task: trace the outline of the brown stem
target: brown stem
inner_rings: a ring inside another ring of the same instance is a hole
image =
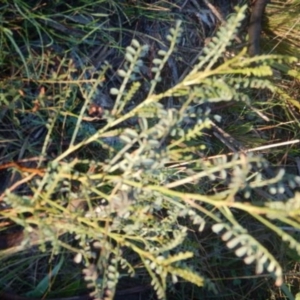
[[[268,0],[256,0],[251,13],[250,22],[248,31],[249,37],[249,45],[248,52],[250,56],[255,56],[260,54],[260,37],[262,25],[262,17],[266,6],[268,2]]]

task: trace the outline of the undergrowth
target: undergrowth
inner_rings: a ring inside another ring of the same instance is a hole
[[[17,11],[23,26],[35,29],[41,46],[48,41],[53,49],[28,45],[31,38],[18,29],[18,18],[10,29],[5,21],[1,25],[3,75],[0,82],[1,97],[2,189],[1,197],[3,230],[15,224],[24,230],[24,238],[21,245],[0,251],[2,263],[1,289],[7,290],[8,283],[27,260],[22,252],[32,248],[26,282],[18,292],[30,297],[56,296],[59,289],[64,293],[61,282],[72,290],[82,290],[82,277],[93,299],[113,299],[125,279],[131,277],[139,282],[150,284],[158,299],[202,297],[224,299],[236,299],[227,291],[234,291],[237,285],[242,291],[238,296],[249,297],[249,290],[257,290],[251,285],[277,285],[288,298],[297,292],[297,283],[291,292],[284,283],[287,267],[279,257],[280,251],[288,252],[290,257],[299,259],[299,192],[300,177],[277,164],[280,153],[263,153],[273,145],[258,148],[264,141],[269,142],[269,136],[253,136],[253,126],[270,120],[270,107],[263,103],[255,104],[252,98],[255,93],[261,93],[261,98],[277,95],[290,99],[271,79],[275,69],[285,69],[288,77],[296,74],[290,67],[297,61],[292,57],[269,55],[248,58],[244,49],[225,59],[223,54],[232,45],[246,12],[245,6],[237,10],[204,48],[192,67],[183,78],[172,78],[167,76],[173,62],[180,59],[180,48],[184,34],[185,20],[178,20],[160,42],[164,45],[154,51],[138,34],[120,50],[124,60],[115,71],[108,51],[102,51],[97,67],[81,56],[87,46],[95,41],[100,44],[102,38],[117,47],[117,36],[104,35],[112,28],[100,22],[102,37],[89,28],[96,22],[93,17],[105,18],[107,14],[116,14],[112,22],[119,25],[131,21],[134,25],[134,14],[112,1],[105,12],[77,16],[74,8],[66,4],[61,6],[71,21],[77,20],[78,27],[72,27],[72,36],[67,40],[68,50],[53,41],[65,38],[64,26],[57,22],[62,16],[46,15],[41,5],[41,14],[30,11],[29,3],[15,1],[13,5],[6,3],[4,20],[11,20]],[[41,268],[52,269],[47,277],[36,275],[36,286],[31,282],[30,275],[35,261]],[[69,274],[60,273],[65,268],[81,270],[83,276],[75,275],[72,283],[68,279]],[[8,58],[12,59],[9,46],[20,56],[14,61],[7,63]],[[22,47],[15,42],[16,35],[25,42]],[[283,102],[273,102],[276,112]],[[272,127],[280,122],[274,116]],[[233,278],[228,289],[225,281]],[[87,30],[88,35],[83,35],[81,30]],[[162,13],[160,22],[165,22]],[[153,17],[151,10],[147,17]],[[80,5],[89,5],[79,1]]]

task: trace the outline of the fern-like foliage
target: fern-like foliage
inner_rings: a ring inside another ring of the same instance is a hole
[[[112,110],[104,114],[107,122],[101,127],[83,131],[87,107],[96,95],[101,79],[83,79],[80,75],[73,79],[71,86],[76,85],[83,95],[84,103],[76,119],[70,144],[47,165],[42,164],[50,139],[55,136],[55,125],[63,123],[70,117],[65,106],[60,105],[48,119],[39,168],[29,185],[33,200],[7,192],[3,200],[14,209],[14,216],[4,212],[0,213],[20,224],[29,232],[36,226],[41,240],[51,242],[57,252],[62,246],[76,253],[75,261],[83,266],[84,277],[94,299],[112,299],[122,271],[127,275],[134,275],[142,264],[159,299],[165,299],[168,282],[175,282],[180,278],[202,287],[206,279],[190,263],[198,249],[187,250],[188,229],[196,228],[201,234],[209,225],[246,264],[254,263],[258,274],[265,270],[275,276],[277,286],[282,283],[282,269],[270,251],[251,235],[235,216],[237,210],[252,216],[276,234],[291,247],[299,251],[299,244],[293,237],[272,222],[276,219],[282,224],[299,228],[298,194],[290,201],[253,203],[240,200],[236,196],[245,195],[249,198],[258,189],[272,186],[278,193],[284,180],[288,180],[298,187],[299,177],[286,177],[282,170],[275,176],[267,177],[264,172],[270,165],[261,157],[241,152],[231,156],[223,156],[213,159],[200,158],[193,153],[205,151],[204,134],[220,116],[211,114],[209,104],[228,100],[243,101],[247,106],[251,102],[246,90],[266,88],[272,91],[274,87],[265,77],[273,74],[270,65],[276,61],[293,59],[276,56],[246,58],[244,50],[231,59],[219,63],[225,50],[231,43],[244,17],[246,8],[244,7],[228,20],[227,24],[204,50],[198,62],[184,79],[163,92],[156,91],[162,76],[163,69],[180,39],[182,30],[178,21],[167,37],[170,44],[168,50],[160,50],[154,59],[151,71],[154,76],[144,100],[135,105],[130,102],[143,86],[135,80],[142,67],[148,66],[142,61],[149,48],[134,39],[126,49],[124,66],[116,72],[121,79],[120,86],[111,88],[110,93],[116,98]],[[56,237],[68,232],[74,234],[78,241],[78,245],[68,245]],[[87,149],[108,151],[96,161],[88,159]],[[165,100],[172,95],[180,104],[168,107]],[[222,184],[222,191],[211,189],[217,183]],[[22,218],[24,212],[32,214],[30,219]],[[110,143],[106,138],[115,138],[117,145]],[[124,126],[124,121],[130,121],[131,126]],[[133,105],[130,110],[126,109],[127,104]],[[23,176],[29,176],[27,169]],[[254,62],[263,64],[253,66]]]

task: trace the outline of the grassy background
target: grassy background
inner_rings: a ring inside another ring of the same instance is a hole
[[[116,71],[124,66],[125,49],[134,37],[150,48],[136,80],[141,82],[141,86],[123,109],[129,112],[147,97],[154,75],[149,71],[158,50],[167,50],[166,35],[177,19],[182,20],[182,38],[162,71],[162,80],[156,87],[157,94],[177,84],[193,67],[202,49],[222,24],[220,20],[200,1],[91,1],[78,0],[69,2],[57,0],[50,2],[20,1],[3,1],[0,12],[0,106],[1,167],[0,172],[1,214],[1,236],[11,235],[26,226],[26,217],[36,218],[40,222],[33,225],[46,230],[57,224],[68,231],[55,249],[54,238],[45,235],[52,243],[41,250],[33,246],[29,252],[10,255],[5,250],[1,256],[0,290],[32,299],[62,298],[87,293],[86,283],[82,274],[83,265],[73,263],[74,254],[80,247],[72,237],[75,233],[83,244],[87,224],[76,223],[81,215],[69,207],[71,197],[86,198],[90,209],[106,195],[113,194],[115,187],[97,182],[100,191],[91,190],[91,179],[106,161],[114,158],[124,146],[118,139],[120,130],[135,128],[137,120],[128,119],[111,128],[106,140],[84,143],[76,150],[73,146],[87,139],[107,124],[116,99],[109,91],[120,86],[122,82]],[[221,154],[231,155],[234,151],[267,145],[259,152],[273,165],[268,170],[272,176],[278,167],[284,167],[288,173],[299,175],[299,76],[297,64],[278,64],[273,66],[277,71],[276,76],[269,78],[277,88],[276,92],[250,89],[247,92],[251,100],[250,108],[242,102],[230,101],[209,104],[210,111],[223,117],[217,127],[206,131],[198,140],[185,141],[178,145],[178,166],[164,169],[164,177],[168,173],[173,180],[185,178],[185,161],[195,173],[203,168],[191,160],[209,159]],[[182,221],[189,229],[185,242],[180,245],[180,252],[193,250],[194,256],[188,263],[206,279],[205,287],[198,287],[182,279],[176,284],[167,286],[167,299],[292,299],[299,291],[299,255],[284,244],[281,239],[267,231],[253,216],[233,208],[237,220],[274,255],[283,267],[285,284],[275,288],[273,278],[267,274],[256,274],[253,266],[244,264],[211,230],[211,221],[201,234],[191,220]],[[263,51],[267,53],[287,54],[299,57],[298,18],[299,1],[273,1],[268,6],[264,22]],[[149,275],[141,265],[137,254],[125,247],[120,250],[136,271],[134,278],[127,277],[127,272],[121,273],[116,297],[156,299],[156,295],[149,287]],[[227,189],[224,182],[202,181],[198,183],[182,186],[177,190],[202,195],[214,195]],[[233,6],[243,1],[216,1],[212,4],[225,19],[233,10]],[[221,60],[225,61],[238,52],[245,39],[247,20],[239,33],[240,42],[235,42]],[[260,189],[251,199],[252,203],[261,203],[271,198],[281,200],[279,193],[271,195]],[[22,212],[15,203],[22,205],[39,192],[44,200]],[[181,107],[183,99],[171,96],[162,100],[166,108]],[[82,177],[55,184],[55,178],[66,178],[70,165]],[[146,214],[149,219],[165,220],[168,207]],[[16,195],[16,202],[4,203],[7,188]],[[156,178],[150,178],[147,184],[160,185],[159,173]],[[145,194],[140,197],[154,201],[159,196]],[[99,261],[103,270],[114,263]],[[37,187],[44,179],[45,191],[38,191]],[[298,241],[299,232],[295,229],[291,234]],[[114,256],[118,256],[117,249],[108,248]],[[292,197],[294,192],[286,188],[287,197]],[[61,169],[56,168],[55,161],[63,163]],[[43,213],[48,215],[47,221],[40,220]],[[204,209],[215,211],[210,205],[204,205]],[[45,168],[53,168],[53,172],[44,172]],[[199,144],[205,145],[205,150],[199,149]],[[270,148],[278,142],[281,146]],[[296,143],[283,144],[289,141]]]

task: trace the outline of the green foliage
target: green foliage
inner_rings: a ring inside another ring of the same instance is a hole
[[[245,49],[230,59],[221,61],[225,50],[231,44],[244,17],[246,8],[244,7],[234,14],[204,50],[197,63],[186,77],[163,92],[157,91],[164,69],[183,33],[178,21],[166,39],[170,42],[168,50],[160,50],[152,61],[151,71],[154,75],[145,99],[134,105],[133,99],[140,91],[142,83],[135,80],[143,67],[149,67],[143,60],[149,48],[134,38],[125,51],[125,64],[116,72],[121,82],[119,87],[110,88],[110,94],[116,98],[112,110],[103,113],[106,123],[98,127],[86,122],[86,114],[88,107],[96,97],[107,67],[89,77],[87,68],[75,74],[71,68],[72,62],[64,61],[51,73],[45,72],[39,82],[47,85],[52,95],[41,101],[44,111],[38,111],[39,125],[46,130],[39,155],[37,169],[24,169],[23,173],[26,195],[6,191],[3,200],[12,210],[1,211],[1,215],[23,226],[28,235],[20,249],[38,243],[42,250],[46,250],[45,241],[50,242],[55,254],[65,248],[74,253],[76,262],[82,267],[85,281],[94,299],[113,299],[119,279],[123,276],[134,276],[142,266],[159,299],[165,299],[168,286],[182,279],[200,287],[204,286],[206,278],[192,263],[197,251],[195,245],[188,250],[189,230],[194,230],[200,234],[208,228],[220,235],[226,246],[247,264],[254,264],[256,274],[269,273],[273,275],[278,286],[283,282],[283,269],[270,250],[265,246],[240,223],[236,215],[241,214],[254,218],[299,253],[300,245],[296,239],[281,227],[288,226],[299,229],[299,195],[276,202],[262,200],[257,204],[251,198],[257,190],[267,187],[275,193],[284,193],[283,183],[287,181],[294,187],[299,185],[299,177],[286,175],[283,170],[272,176],[267,176],[266,171],[271,166],[266,159],[243,151],[210,159],[196,155],[194,150],[205,152],[204,134],[220,116],[212,114],[209,105],[222,101],[240,101],[249,106],[251,102],[248,93],[249,89],[275,89],[267,77],[272,74],[271,65],[285,61],[294,62],[293,58],[273,55],[250,58],[245,57]],[[3,80],[0,87],[2,91],[2,104],[18,106],[18,98],[11,99],[9,94],[11,87],[7,80]],[[74,124],[72,132],[68,137],[66,147],[58,147],[54,155],[47,153],[52,144],[62,142],[66,125]],[[77,238],[74,244],[58,238],[67,232]],[[165,104],[169,96],[175,98],[181,105],[170,107]],[[80,110],[76,110],[76,95],[79,90],[83,99]],[[30,67],[24,61],[25,71],[24,76],[30,79]],[[211,192],[211,188],[220,183],[224,189]],[[104,151],[103,155],[90,155],[88,151]],[[28,109],[23,109],[22,113],[31,115]],[[7,255],[10,251],[2,251],[2,256]],[[25,218],[23,214],[30,214],[31,218]],[[118,148],[111,140],[118,142]]]

